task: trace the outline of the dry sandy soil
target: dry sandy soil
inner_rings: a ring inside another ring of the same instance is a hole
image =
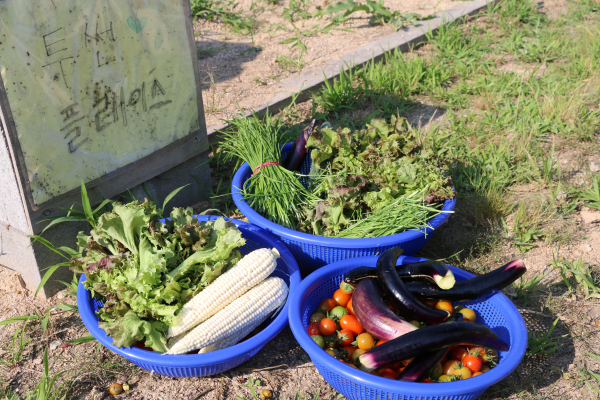
[[[221,124],[221,119],[238,113],[238,105],[245,109],[253,109],[265,104],[278,93],[280,80],[299,74],[299,68],[286,66],[276,61],[280,54],[297,60],[298,50],[280,42],[296,36],[291,22],[283,17],[285,8],[289,8],[290,0],[284,0],[272,5],[265,1],[256,3],[249,0],[241,0],[234,10],[250,15],[259,23],[253,39],[246,35],[235,34],[221,23],[199,19],[194,26],[196,37],[203,88],[202,93],[208,127]],[[307,35],[301,38],[307,49],[302,58],[304,69],[318,69],[329,61],[340,57],[347,52],[395,32],[397,28],[391,25],[369,25],[370,16],[363,12],[350,15],[349,21],[326,33],[308,34],[309,30],[322,28],[330,23],[328,16],[295,20],[294,25]],[[388,9],[404,14],[417,13],[424,17],[456,7],[466,2],[447,0],[394,0],[383,3]],[[318,7],[327,8],[328,0],[317,0],[305,9],[312,13]],[[257,47],[261,47],[263,51],[252,51]],[[249,10],[254,3],[254,11]]]

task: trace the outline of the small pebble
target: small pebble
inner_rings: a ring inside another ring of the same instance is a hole
[[[591,163],[590,161],[590,168],[591,172],[599,172],[600,170],[600,164],[596,163],[592,161]]]
[[[56,341],[51,342],[50,346],[50,350],[54,350],[58,348],[62,343],[60,340],[56,340]]]

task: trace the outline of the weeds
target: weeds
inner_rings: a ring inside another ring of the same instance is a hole
[[[572,293],[581,293],[587,298],[600,298],[600,274],[597,268],[593,268],[589,264],[585,263],[580,259],[574,260],[556,259],[550,262],[558,271],[562,278],[563,282]]]
[[[29,344],[31,340],[25,333],[28,322],[27,320],[23,325],[21,329],[17,328],[10,342],[11,344],[10,348],[3,348],[2,350],[8,353],[7,359],[0,359],[0,365],[8,368],[12,368],[16,366],[23,357],[24,353],[25,346]]]
[[[235,1],[203,0],[192,0],[191,5],[192,15],[198,18],[206,19],[212,21],[220,21],[236,33],[247,35],[252,35],[257,28],[257,24],[256,20],[237,12],[231,11],[236,5]]]
[[[571,190],[570,195],[577,200],[585,202],[588,207],[593,208],[600,210],[600,174],[599,174],[592,178],[592,187],[587,190]]]
[[[525,278],[521,277],[519,281],[512,284],[515,291],[515,296],[522,301],[525,308],[528,302],[529,297],[540,289],[540,284],[543,279],[548,275],[546,274],[541,275],[539,274],[531,278],[526,280]]]
[[[558,344],[557,340],[558,340],[567,336],[566,334],[561,336],[551,336],[559,320],[558,317],[553,323],[548,332],[542,334],[535,332],[528,332],[528,344],[527,355],[530,356],[540,355],[545,356],[550,354],[562,347],[562,344]]]

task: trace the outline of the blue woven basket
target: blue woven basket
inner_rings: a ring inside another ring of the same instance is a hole
[[[305,276],[325,265],[342,260],[365,256],[376,255],[394,247],[403,247],[405,255],[413,255],[426,244],[434,230],[439,228],[449,217],[450,213],[441,213],[429,221],[429,227],[420,231],[408,231],[385,237],[362,239],[331,238],[302,233],[289,229],[268,220],[253,210],[243,198],[240,190],[246,180],[250,177],[252,172],[248,164],[244,163],[235,174],[232,183],[232,196],[235,203],[242,214],[248,218],[249,222],[267,230],[284,243],[294,256],[300,267],[301,273]],[[457,200],[455,199],[445,201],[442,210],[447,211],[453,211]],[[308,175],[311,161],[309,153],[301,168],[301,173]],[[289,143],[283,147],[282,154],[284,160],[293,143]]]
[[[210,353],[186,355],[165,355],[137,348],[119,348],[112,345],[112,337],[106,336],[106,332],[98,327],[98,319],[95,313],[103,304],[90,296],[90,292],[84,288],[82,283],[87,278],[82,274],[78,287],[77,300],[81,317],[87,329],[99,342],[112,351],[124,357],[134,364],[144,369],[158,374],[176,377],[193,377],[217,374],[233,368],[246,361],[257,353],[262,347],[279,333],[288,323],[287,314],[290,298],[289,296],[283,309],[263,323],[261,332],[247,340],[231,347]],[[276,248],[282,257],[278,259],[276,269],[271,276],[281,277],[288,285],[291,294],[295,291],[301,280],[300,274],[297,264],[292,255],[282,243],[260,228],[251,225],[237,220],[231,220],[241,231],[246,243],[240,250],[243,255],[259,248]],[[203,221],[212,220],[218,218],[213,216],[197,216],[198,220]]]
[[[375,266],[377,257],[362,257],[349,260],[341,261],[322,268],[304,279],[292,296],[289,309],[289,319],[292,332],[299,343],[308,354],[320,373],[330,385],[347,398],[353,400],[468,400],[477,398],[490,386],[505,378],[516,368],[523,358],[527,344],[527,332],[524,321],[515,306],[502,294],[498,293],[486,299],[479,299],[462,303],[476,312],[478,322],[487,326],[511,346],[507,352],[499,352],[499,361],[496,367],[479,376],[461,381],[444,383],[415,383],[401,382],[372,375],[350,367],[333,358],[315,344],[306,331],[312,314],[323,299],[330,298],[342,281],[344,273],[359,266]],[[450,266],[457,280],[470,279],[473,275],[457,268]],[[421,258],[400,256],[397,264],[402,264],[426,260]]]

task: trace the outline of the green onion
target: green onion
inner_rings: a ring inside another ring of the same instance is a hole
[[[427,226],[426,223],[437,214],[449,212],[450,211],[442,211],[432,206],[426,205],[421,193],[415,193],[408,196],[403,196],[391,203],[383,207],[376,210],[364,218],[354,221],[354,224],[340,232],[335,238],[369,238],[386,236],[409,230],[420,230]]]
[[[223,135],[224,140],[221,147],[228,159],[236,157],[247,163],[254,174],[244,184],[244,188],[239,188],[250,207],[263,216],[273,222],[291,229],[295,229],[298,222],[302,217],[302,205],[315,198],[300,182],[301,175],[286,169],[281,165],[262,165],[269,162],[282,163],[281,150],[279,146],[280,132],[282,125],[279,119],[271,118],[267,115],[263,121],[254,112],[251,117],[240,117],[226,122],[236,128],[236,133],[228,132]]]

